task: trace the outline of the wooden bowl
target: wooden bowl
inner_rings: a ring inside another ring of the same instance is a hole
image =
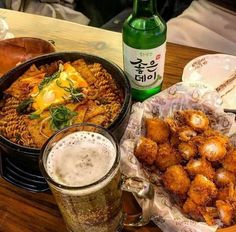
[[[0,41],[0,77],[5,73],[19,64],[34,57],[45,54],[54,52],[55,51],[55,47],[49,42],[42,39],[37,38],[25,37],[17,37],[19,38],[14,38],[3,40]]]

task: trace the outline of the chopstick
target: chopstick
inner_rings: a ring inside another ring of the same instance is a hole
[[[236,80],[236,69],[233,74],[230,75],[228,79],[216,88],[216,91],[220,93],[222,90],[223,90],[235,80]],[[224,95],[231,91],[235,86],[232,88],[224,94],[222,95]]]
[[[224,112],[227,113],[232,113],[236,114],[236,109],[224,109]]]

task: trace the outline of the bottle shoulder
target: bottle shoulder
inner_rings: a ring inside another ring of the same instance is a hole
[[[154,48],[163,44],[166,40],[167,27],[165,22],[160,18],[159,19],[155,18],[149,18],[148,20],[145,18],[140,18],[130,17],[124,22],[122,32],[123,42],[128,45],[135,48],[145,49]]]
[[[148,31],[155,30],[164,31],[166,27],[166,23],[165,22],[161,17],[157,15],[153,15],[149,17],[134,17],[131,15],[132,16],[128,17],[124,24],[125,25],[137,30],[142,31]]]

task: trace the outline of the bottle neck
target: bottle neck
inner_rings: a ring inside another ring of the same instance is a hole
[[[133,7],[133,17],[150,17],[156,14],[156,0],[134,0]]]

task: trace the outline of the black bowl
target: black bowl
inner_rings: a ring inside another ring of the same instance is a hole
[[[0,78],[0,100],[3,96],[3,91],[6,89],[19,77],[33,64],[37,66],[50,63],[57,60],[68,61],[73,61],[82,58],[88,63],[98,62],[110,73],[118,85],[124,92],[124,102],[121,111],[118,116],[108,128],[111,133],[115,136],[118,141],[121,139],[127,125],[130,114],[131,104],[131,93],[130,84],[125,74],[118,66],[111,62],[97,56],[78,52],[59,52],[57,53],[53,53],[37,57],[22,64],[11,70]],[[12,142],[0,134],[0,169],[2,177],[13,184],[28,190],[37,192],[46,190],[48,187],[40,172],[38,163],[39,159],[40,149],[31,148],[19,145]]]

